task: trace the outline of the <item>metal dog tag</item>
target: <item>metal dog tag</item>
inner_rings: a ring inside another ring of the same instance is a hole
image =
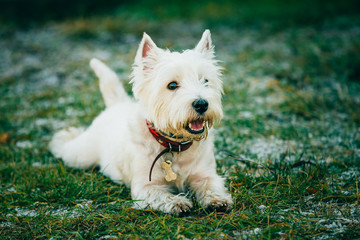
[[[171,169],[172,163],[170,160],[167,160],[162,163],[161,162],[161,166],[164,170],[166,174],[165,179],[168,182],[175,180],[176,180],[177,176],[177,174],[173,172],[172,167]]]

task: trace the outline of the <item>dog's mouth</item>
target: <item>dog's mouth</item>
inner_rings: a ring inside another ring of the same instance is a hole
[[[186,125],[186,130],[191,133],[194,134],[200,134],[204,132],[205,128],[205,121],[201,119],[196,119],[198,120],[194,120],[188,123],[187,127]]]

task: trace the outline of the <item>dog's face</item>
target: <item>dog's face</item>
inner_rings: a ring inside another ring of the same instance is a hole
[[[212,126],[215,121],[219,121],[223,115],[221,105],[222,85],[220,68],[214,58],[213,47],[211,43],[210,32],[206,29],[200,41],[194,49],[185,51],[181,53],[176,52],[172,52],[158,48],[148,35],[145,34],[140,44],[135,60],[134,68],[132,76],[133,90],[134,95],[145,108],[147,114],[148,120],[152,122],[156,128],[167,134],[198,140],[206,136],[208,129]]]

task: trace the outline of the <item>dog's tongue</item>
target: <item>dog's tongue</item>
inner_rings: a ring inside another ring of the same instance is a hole
[[[193,130],[201,130],[203,127],[203,121],[201,120],[194,120],[196,121],[192,121],[190,124],[190,128]]]

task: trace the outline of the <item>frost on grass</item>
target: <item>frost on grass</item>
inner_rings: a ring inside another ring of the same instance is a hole
[[[33,167],[37,168],[41,168],[54,167],[54,165],[52,164],[45,164],[41,162],[34,162],[30,165]]]
[[[250,155],[255,155],[259,161],[266,162],[264,161],[269,160],[280,159],[280,156],[285,153],[290,151],[294,151],[295,148],[299,148],[297,142],[293,140],[287,141],[280,139],[278,139],[273,136],[267,139],[265,138],[257,138],[249,140],[244,144],[248,150],[248,152]],[[291,159],[286,159],[289,160]]]
[[[259,205],[261,206],[258,206],[259,211],[263,214],[266,212],[267,206],[263,205]]]
[[[6,221],[2,221],[1,223],[0,221],[0,227],[4,227],[3,228],[7,227],[11,227],[12,224],[10,222]]]
[[[65,121],[62,121],[58,119],[50,118],[40,118],[35,120],[35,126],[33,126],[34,128],[39,127],[45,127],[43,126],[49,127],[53,130],[58,130],[63,128],[67,126],[69,123]],[[67,116],[74,117],[84,114],[79,111],[75,110],[71,108],[68,110],[66,110],[66,112]]]
[[[248,230],[244,230],[240,232],[236,231],[233,232],[234,236],[235,236],[241,239],[253,239],[257,237],[261,234],[262,230],[262,229],[257,227],[257,228],[252,229]]]
[[[83,199],[85,200],[79,200],[77,204],[73,207],[53,207],[45,208],[41,207],[41,205],[38,206],[36,202],[33,206],[35,207],[36,205],[36,208],[22,207],[15,207],[13,212],[8,214],[7,213],[7,217],[15,216],[18,217],[24,217],[33,218],[42,215],[54,216],[62,218],[75,218],[86,215],[93,201],[91,200]]]
[[[24,148],[22,149],[28,148],[32,148],[33,146],[32,142],[26,140],[24,141],[18,141],[16,144],[17,147],[20,148]]]
[[[11,192],[12,193],[16,193],[17,192],[16,188],[12,187],[11,187],[6,190],[10,193]]]
[[[320,235],[312,239],[327,239],[335,237],[342,233],[346,231],[351,231],[352,226],[360,224],[360,208],[357,203],[353,204],[349,204],[321,202],[313,202],[314,196],[306,198],[306,206],[308,207],[302,209],[297,207],[293,207],[289,209],[283,209],[277,212],[274,216],[277,219],[293,218],[295,224],[298,218],[304,219],[315,224],[318,229],[326,230],[326,234]]]
[[[106,235],[104,236],[103,236],[97,239],[100,239],[98,240],[105,239],[117,239],[120,237],[113,235]]]
[[[17,207],[15,209],[16,213],[15,215],[19,217],[35,217],[39,215],[38,211],[36,210],[32,210],[27,208],[23,208]]]
[[[83,209],[88,209],[91,205],[93,202],[92,200],[85,200],[87,199],[79,201],[78,202],[76,205],[76,207]]]

